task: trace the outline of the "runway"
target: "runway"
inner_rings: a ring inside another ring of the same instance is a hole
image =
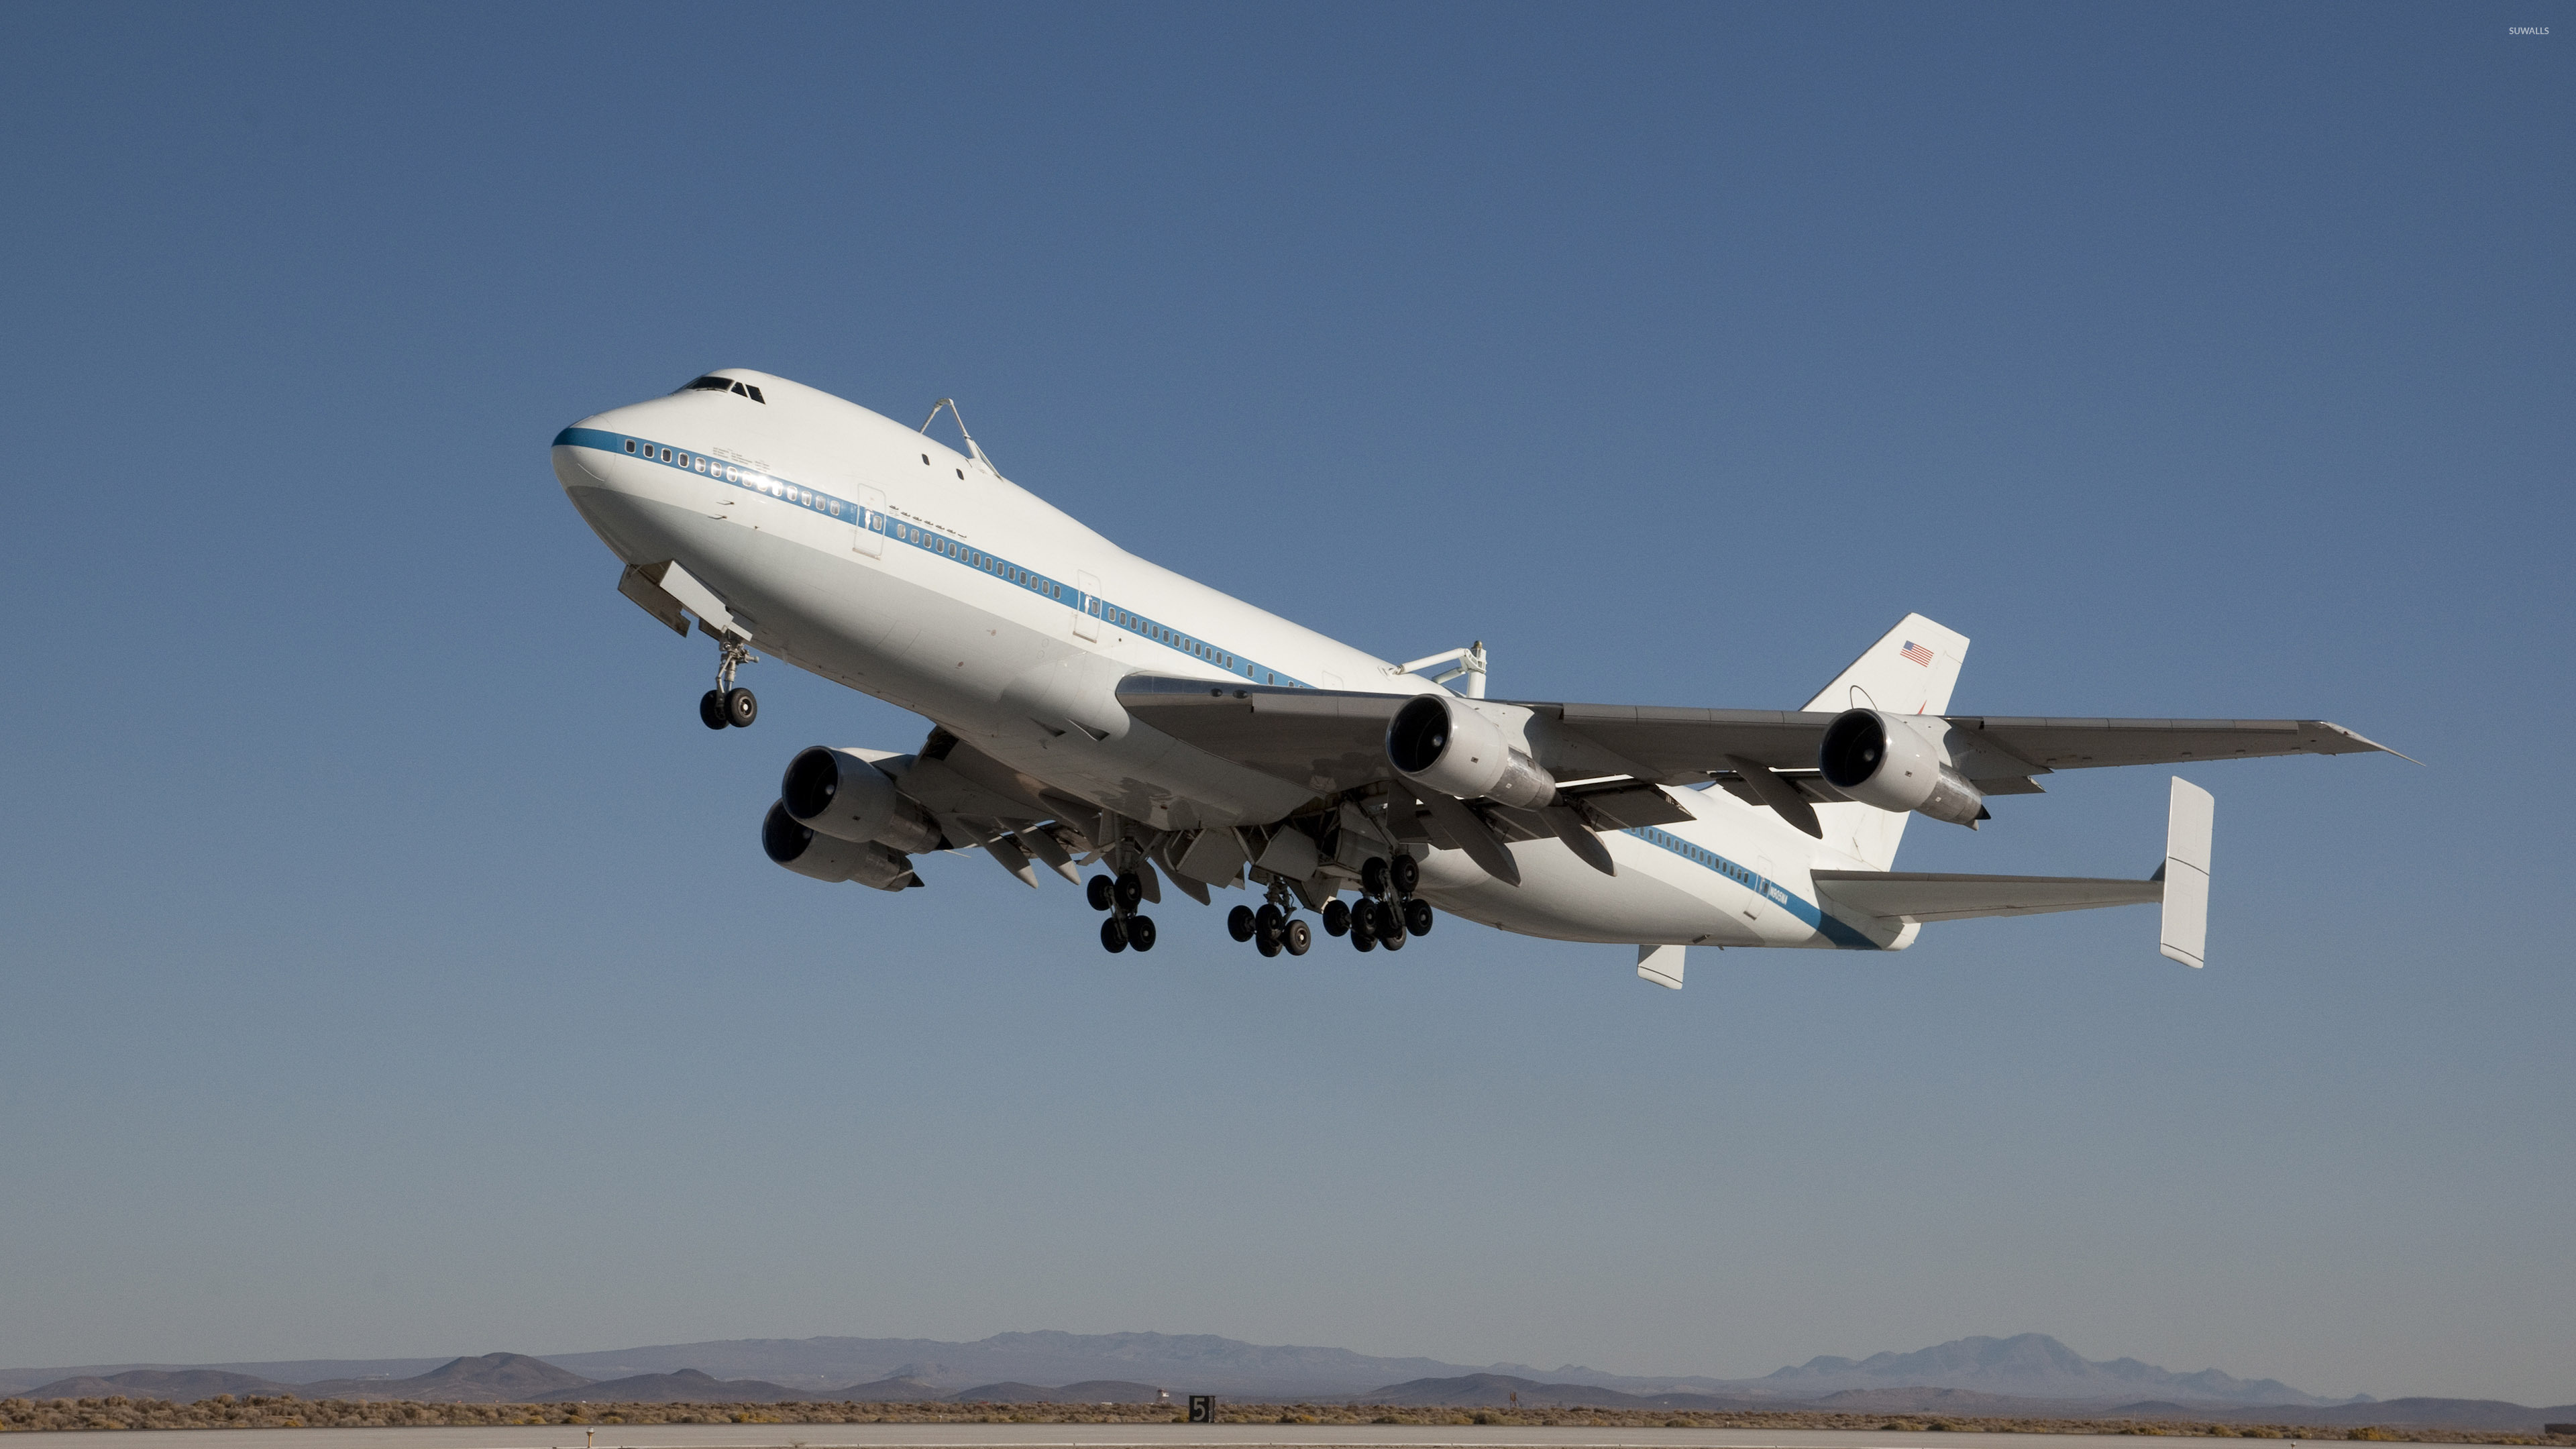
[[[2138,1449],[2135,1436],[1753,1429],[1307,1425],[966,1424],[866,1425],[729,1424],[610,1426],[599,1429],[594,1449],[1272,1449],[1661,1449]],[[561,1425],[340,1429],[175,1430],[37,1432],[8,1435],[9,1449],[178,1449],[173,1440],[197,1434],[219,1449],[584,1449],[583,1429]]]

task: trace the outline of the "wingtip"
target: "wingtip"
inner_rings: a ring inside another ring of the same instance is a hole
[[[2331,722],[2319,721],[2324,727],[2355,741],[2373,751],[2386,753],[2423,767],[2424,762],[2364,736],[2355,731]]]

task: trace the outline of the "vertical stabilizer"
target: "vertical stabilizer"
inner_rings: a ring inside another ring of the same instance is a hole
[[[1941,714],[1948,708],[1970,642],[1965,636],[1919,614],[1910,614],[1862,654],[1802,708],[1810,712],[1837,713],[1854,708],[1873,708],[1896,714]],[[1854,802],[1817,805],[1824,843],[1882,870],[1891,869],[1909,816]]]
[[[2204,965],[2211,854],[2214,829],[2214,801],[2211,793],[2176,776],[2171,783],[2166,861],[2160,873],[2164,884],[2160,945],[2161,954],[2198,969]]]

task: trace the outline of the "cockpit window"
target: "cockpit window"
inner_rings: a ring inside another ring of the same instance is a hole
[[[735,380],[711,375],[699,377],[677,391],[711,391],[730,392],[747,397],[754,402],[766,404],[760,388]]]

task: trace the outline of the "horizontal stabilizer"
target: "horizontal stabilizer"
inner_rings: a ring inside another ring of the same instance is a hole
[[[1929,922],[2003,916],[2016,916],[2159,902],[2165,898],[2165,885],[2161,881],[2085,878],[1882,872],[1817,871],[1812,874],[1818,891],[1836,903],[1869,915],[1900,922]]]
[[[2160,948],[2162,955],[2199,969],[2204,963],[2215,801],[2209,792],[2176,776],[2171,783],[2166,861],[2159,873],[2164,885]]]

